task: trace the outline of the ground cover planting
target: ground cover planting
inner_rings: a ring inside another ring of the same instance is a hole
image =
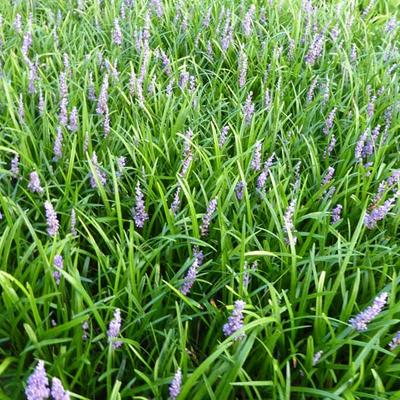
[[[395,0],[357,1],[265,0],[243,1],[101,0],[34,0],[2,2],[0,27],[0,400],[137,399],[247,400],[282,399],[400,399],[400,326],[399,259],[400,129],[399,74],[400,2]]]

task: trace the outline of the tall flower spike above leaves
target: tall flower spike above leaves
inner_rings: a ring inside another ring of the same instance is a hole
[[[49,383],[46,373],[44,365],[44,361],[39,360],[37,365],[34,371],[28,379],[27,385],[25,389],[25,394],[28,400],[45,400],[50,396]]]
[[[28,184],[28,188],[31,192],[36,193],[42,194],[44,190],[41,185],[38,173],[35,171],[34,171],[30,173],[30,179]]]
[[[122,34],[118,19],[114,19],[114,26],[113,37],[113,41],[117,46],[121,46],[122,44]]]
[[[388,294],[386,291],[377,296],[374,301],[373,304],[360,313],[355,317],[350,319],[349,322],[356,331],[362,332],[367,330],[367,325],[375,318],[380,314],[385,305],[387,300]]]
[[[17,152],[12,159],[11,162],[10,171],[14,179],[18,178],[19,176],[20,171],[19,168],[19,155]]]
[[[257,188],[260,192],[261,191],[263,190],[270,172],[270,167],[272,166],[275,156],[275,154],[273,153],[264,164],[264,166],[263,170],[260,174],[257,180]]]
[[[107,332],[108,339],[110,343],[112,343],[113,350],[118,348],[122,345],[122,341],[114,341],[114,339],[118,337],[120,332],[122,322],[121,317],[120,310],[121,309],[117,308],[114,313],[114,317],[111,321]]]
[[[102,115],[104,115],[108,110],[108,89],[109,87],[108,74],[106,74],[103,79],[103,82],[101,87],[100,94],[98,98],[98,102],[96,110],[97,114]]]
[[[241,88],[245,86],[248,66],[248,59],[246,54],[243,49],[241,49],[239,57],[239,87]]]
[[[245,103],[243,107],[243,111],[244,119],[246,124],[250,124],[254,114],[255,108],[254,104],[252,100],[253,92],[249,92],[249,94],[246,99]]]
[[[176,400],[176,399],[179,395],[181,390],[182,380],[182,373],[180,368],[178,368],[171,383],[169,387],[169,393],[172,400]]]
[[[255,145],[255,149],[253,155],[253,157],[251,163],[251,168],[256,171],[259,171],[261,168],[261,153],[262,145],[261,141],[257,141]]]
[[[57,161],[62,158],[62,149],[63,137],[61,127],[59,127],[61,126],[57,127],[57,135],[54,144],[53,149],[54,155],[53,160],[56,161]]]
[[[203,253],[201,250],[197,251],[198,250],[194,251],[195,258],[192,265],[189,269],[187,274],[184,279],[184,282],[180,290],[182,294],[186,295],[188,294],[196,279],[197,275],[198,269],[201,265],[203,261]]]
[[[148,213],[146,212],[145,208],[144,197],[141,188],[140,183],[138,180],[135,191],[136,193],[135,201],[136,203],[135,207],[132,211],[136,227],[139,228],[143,228],[145,221],[149,219]]]
[[[233,334],[243,327],[243,318],[244,320],[243,311],[245,306],[245,302],[241,300],[236,300],[234,306],[231,316],[228,318],[228,322],[223,326],[223,332],[225,336],[229,336]],[[244,338],[245,334],[240,335],[235,339],[238,340]]]
[[[46,214],[47,226],[47,231],[49,235],[49,236],[53,237],[57,235],[59,228],[59,223],[56,212],[55,211],[51,202],[47,200],[44,205]]]
[[[296,201],[292,200],[289,205],[285,213],[284,218],[284,224],[283,228],[285,233],[286,233],[286,237],[285,239],[288,244],[290,243],[289,238],[289,233],[292,235],[293,241],[296,245],[297,239],[297,238],[298,237],[294,236],[295,231],[296,233],[293,221],[293,217],[296,205]]]
[[[256,10],[256,6],[253,4],[252,4],[249,9],[244,18],[242,24],[243,32],[245,36],[250,36],[252,31],[252,21]]]
[[[204,237],[208,235],[209,230],[209,226],[212,218],[217,206],[217,198],[213,198],[210,202],[208,206],[206,214],[204,215],[202,220],[202,224],[200,228],[201,232],[201,236]]]
[[[75,209],[73,209],[71,210],[70,221],[70,231],[72,235],[74,238],[78,236],[78,234],[76,228],[76,214]]]
[[[73,107],[69,117],[69,125],[68,127],[70,131],[74,133],[77,132],[78,128],[78,111],[76,107]]]

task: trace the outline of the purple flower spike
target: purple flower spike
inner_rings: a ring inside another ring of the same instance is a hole
[[[219,146],[221,149],[224,145],[226,141],[228,132],[229,131],[229,127],[230,126],[226,125],[222,128],[220,135],[219,142]]]
[[[187,274],[184,279],[184,282],[180,290],[182,294],[186,295],[188,294],[196,279],[197,275],[198,269],[201,265],[203,261],[203,253],[201,250],[197,251],[198,250],[194,249],[194,253],[195,257],[194,261],[192,265],[189,269]]]
[[[76,228],[76,214],[75,209],[73,209],[71,210],[70,223],[70,231],[73,237],[77,237],[78,235]]]
[[[70,396],[68,391],[65,391],[61,381],[57,378],[53,378],[52,381],[51,395],[54,400],[70,400]]]
[[[117,46],[121,46],[122,44],[122,34],[119,23],[118,19],[115,19],[114,22],[113,41]]]
[[[248,66],[248,59],[246,54],[242,49],[239,56],[239,87],[241,88],[245,86],[246,82],[246,78]]]
[[[84,321],[82,324],[82,338],[83,340],[87,340],[88,339],[89,329],[89,325],[88,321]]]
[[[19,169],[19,155],[17,152],[12,159],[11,161],[11,165],[10,170],[12,175],[15,179],[19,177],[20,170]]]
[[[395,196],[385,201],[384,204],[378,207],[374,207],[370,213],[366,213],[364,219],[364,224],[368,229],[372,229],[376,227],[378,221],[383,220],[389,212],[392,207],[395,200],[397,196],[395,194]]]
[[[69,130],[74,133],[77,132],[78,128],[78,111],[76,107],[73,107],[73,108],[70,114],[69,121]]]
[[[293,238],[293,241],[296,245],[297,239],[297,238],[298,237],[294,236],[295,231],[296,233],[293,221],[293,217],[296,205],[296,201],[292,200],[289,205],[285,213],[284,218],[284,225],[283,229],[286,234],[286,238],[285,239],[287,244],[289,244],[289,232],[291,233]]]
[[[305,60],[308,65],[313,66],[314,64],[321,55],[323,50],[324,42],[324,37],[323,33],[319,33],[317,34],[316,34],[313,40],[305,57]]]
[[[251,27],[253,18],[256,10],[256,6],[253,4],[252,4],[249,9],[244,18],[242,24],[243,31],[245,36],[250,36],[252,31]]]
[[[264,164],[264,166],[263,170],[259,176],[257,180],[257,188],[260,192],[261,191],[264,189],[265,185],[266,182],[270,172],[270,167],[272,166],[275,156],[275,154],[272,154],[269,158]]]
[[[251,92],[250,92],[246,99],[245,103],[243,107],[243,113],[246,124],[250,124],[255,110],[254,104],[252,100],[253,93]]]
[[[241,182],[238,182],[235,188],[235,190],[236,196],[238,200],[242,200],[244,195],[244,189],[246,185],[247,184],[243,181],[239,181]]]
[[[326,135],[328,135],[330,131],[331,127],[332,129],[334,119],[337,111],[337,110],[336,106],[330,113],[325,123],[325,128],[324,126],[323,133]]]
[[[54,258],[54,259],[53,263],[56,270],[53,272],[53,276],[55,280],[57,285],[61,284],[60,283],[61,278],[61,274],[60,270],[63,269],[63,257],[60,255],[56,255]]]
[[[323,351],[318,351],[318,352],[314,354],[312,364],[313,366],[317,365],[320,360],[322,355],[323,355]]]
[[[369,323],[380,314],[385,305],[387,300],[388,294],[387,292],[383,292],[383,293],[376,297],[372,305],[368,307],[360,313],[355,317],[350,319],[349,322],[356,331],[362,332],[367,330],[367,324]]]
[[[61,100],[60,107],[59,120],[59,124],[62,126],[67,126],[68,120],[67,106],[68,102],[66,98],[62,98]]]
[[[40,90],[39,94],[38,109],[40,116],[44,116],[43,115],[45,111],[45,103],[43,93],[41,89]]]
[[[122,345],[122,341],[114,341],[113,339],[117,338],[119,335],[121,327],[122,322],[121,317],[120,310],[121,309],[117,308],[114,313],[114,317],[111,321],[107,332],[108,339],[110,343],[112,343],[113,350],[118,348]]]
[[[182,380],[182,373],[180,368],[178,368],[171,383],[169,387],[169,394],[172,400],[176,400],[176,399],[179,395],[181,390]]]
[[[204,237],[208,235],[209,230],[209,226],[212,218],[217,206],[217,198],[215,198],[210,201],[206,214],[204,216],[203,215],[202,224],[200,228],[201,232],[201,236]]]
[[[37,172],[35,171],[34,171],[30,173],[30,180],[28,184],[28,188],[31,192],[36,193],[42,194],[44,190],[41,185],[39,177]]]
[[[25,389],[25,394],[28,400],[45,400],[50,396],[49,383],[46,373],[43,360],[39,360],[37,365],[34,371],[28,379],[27,385]]]
[[[324,159],[327,156],[331,155],[332,152],[335,146],[337,140],[335,136],[333,134],[331,138],[331,139],[327,147],[324,151]]]
[[[54,143],[53,149],[54,155],[53,160],[56,161],[57,161],[62,158],[62,147],[63,137],[61,127],[57,127],[57,134],[56,139]]]
[[[257,141],[255,147],[254,154],[253,152],[253,157],[251,163],[251,168],[256,171],[259,171],[261,168],[261,153],[262,145],[261,141]]]
[[[55,211],[50,201],[46,201],[44,206],[45,208],[47,224],[47,231],[49,235],[49,236],[54,237],[57,235],[59,228],[59,223],[56,212]]]
[[[173,202],[172,202],[171,206],[171,210],[176,217],[176,215],[180,207],[181,201],[179,196],[180,194],[181,188],[182,187],[178,186],[175,193]]]
[[[136,204],[134,210],[132,211],[136,227],[139,228],[143,228],[145,221],[149,219],[148,213],[146,212],[143,198],[144,198],[142,191],[141,190],[140,183],[138,180],[136,188],[136,199],[135,197]]]
[[[400,331],[398,331],[389,344],[389,347],[391,351],[395,350],[396,348],[400,346]]]
[[[331,215],[331,224],[334,224],[341,220],[341,216],[342,208],[343,208],[341,204],[337,204],[332,210]]]
[[[104,115],[108,109],[108,90],[109,84],[108,79],[108,75],[106,74],[103,79],[103,81],[100,93],[96,110],[97,114],[102,115]]]
[[[243,321],[244,317],[243,312],[245,306],[245,302],[241,300],[235,301],[233,312],[229,318],[228,317],[228,321],[223,327],[223,332],[225,336],[229,336],[233,334],[239,330],[244,326]],[[240,335],[234,340],[239,340],[245,337],[244,333]]]
[[[106,174],[101,170],[100,165],[97,158],[97,154],[93,151],[92,160],[93,168],[95,172],[95,174],[101,186],[105,186],[107,179]],[[91,172],[90,177],[90,183],[92,188],[97,188],[97,183],[94,175]]]
[[[329,166],[322,181],[321,186],[324,186],[328,184],[332,181],[335,170],[333,167]]]
[[[307,103],[311,103],[314,97],[314,93],[316,86],[318,82],[318,78],[315,78],[311,83],[311,84],[307,93]]]

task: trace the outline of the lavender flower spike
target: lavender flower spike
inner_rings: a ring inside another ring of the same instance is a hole
[[[44,365],[44,362],[40,359],[34,371],[28,379],[27,385],[25,389],[25,394],[28,400],[43,400],[47,399],[50,395],[50,391],[48,386],[49,384]]]
[[[56,255],[54,258],[54,259],[53,263],[56,270],[53,272],[53,276],[55,280],[57,285],[61,284],[60,283],[61,278],[61,274],[60,270],[63,269],[63,257],[60,255]]]
[[[298,237],[294,236],[295,230],[293,220],[293,216],[295,209],[296,205],[296,201],[292,200],[289,205],[289,206],[286,211],[284,217],[284,226],[283,228],[286,234],[286,243],[290,244],[289,243],[289,232],[292,234],[293,238],[293,242],[295,243],[297,242],[297,238]]]
[[[19,155],[20,154],[16,153],[11,161],[11,165],[10,170],[14,179],[18,178],[20,172],[19,167]]]
[[[244,117],[246,124],[250,124],[255,110],[254,104],[252,100],[253,93],[251,92],[249,92],[249,94],[246,99],[245,103],[243,107],[243,111]]]
[[[30,180],[28,184],[28,188],[31,192],[36,193],[42,194],[44,190],[41,185],[39,177],[37,172],[35,171],[34,171],[30,173]]]
[[[329,184],[332,180],[335,170],[332,166],[329,166],[321,183],[321,187],[326,185]]]
[[[331,215],[331,224],[334,224],[338,222],[341,218],[342,205],[341,204],[337,204],[332,210]]]
[[[195,281],[197,276],[198,268],[202,265],[203,255],[202,251],[198,251],[195,255],[195,259],[186,276],[184,279],[184,282],[180,290],[182,294],[187,295],[189,292]]]
[[[323,133],[326,135],[328,135],[333,125],[333,123],[337,110],[336,106],[329,114],[327,119],[325,123],[325,128],[324,126]]]
[[[270,172],[270,167],[272,166],[275,156],[275,154],[272,154],[265,163],[264,166],[263,170],[259,176],[257,180],[257,189],[261,191],[264,189],[265,184]]]
[[[238,200],[242,200],[243,199],[244,191],[246,184],[246,182],[242,180],[243,181],[239,181],[235,187],[235,190],[236,196]]]
[[[389,347],[391,351],[395,350],[396,348],[400,346],[400,331],[398,331],[389,344]]]
[[[181,188],[182,187],[178,186],[175,192],[174,199],[171,205],[171,210],[176,217],[176,215],[180,207],[181,201],[179,196],[180,194]]]
[[[143,198],[144,197],[142,192],[141,190],[140,183],[138,180],[136,188],[136,200],[135,198],[136,204],[135,209],[132,211],[136,227],[141,228],[143,228],[145,221],[149,219],[148,213],[146,212],[144,203]]]
[[[49,236],[53,237],[57,235],[59,228],[59,223],[56,212],[55,211],[50,201],[46,201],[44,205],[46,213],[47,227],[47,231],[49,235]]]
[[[364,219],[364,224],[368,229],[372,229],[376,227],[378,221],[383,220],[389,212],[392,207],[394,202],[396,198],[396,196],[393,197],[385,201],[383,205],[374,208],[370,213],[366,213]]]
[[[54,143],[53,149],[54,155],[53,160],[56,161],[57,161],[62,158],[62,149],[63,137],[61,127],[57,127],[57,134],[56,139]]]
[[[261,168],[261,151],[262,145],[261,141],[257,141],[255,147],[254,154],[253,152],[253,157],[251,163],[251,168],[256,171],[259,171]]]
[[[323,351],[318,351],[318,352],[314,354],[312,364],[314,366],[320,361],[322,354],[323,356]]]
[[[388,294],[386,291],[377,296],[374,301],[373,304],[360,313],[355,317],[350,319],[349,322],[356,331],[362,332],[367,330],[367,324],[371,322],[375,317],[377,317],[382,310],[385,305],[387,300]]]
[[[201,236],[203,236],[203,237],[208,235],[209,227],[212,218],[217,206],[217,198],[215,198],[210,201],[206,214],[203,216],[202,223],[202,224],[200,228],[201,232]]]
[[[73,237],[77,237],[78,235],[76,228],[76,214],[75,209],[73,209],[71,210],[70,221],[70,230],[71,234]]]
[[[175,400],[179,395],[181,390],[182,380],[182,373],[180,368],[178,368],[171,383],[169,387],[169,392],[171,399]]]
[[[118,19],[115,19],[114,21],[114,25],[113,40],[116,45],[121,46],[122,44],[122,34],[119,23]]]
[[[243,311],[245,306],[245,302],[241,300],[236,300],[238,301],[235,301],[234,309],[231,315],[228,319],[228,321],[223,327],[223,332],[225,336],[229,336],[233,334],[243,327]],[[244,338],[245,334],[241,334],[241,335],[234,339],[239,340],[243,338]]]
[[[51,395],[54,400],[70,400],[70,396],[68,391],[65,391],[61,381],[57,378],[53,378],[52,381]]]
[[[117,338],[120,332],[122,320],[121,319],[120,309],[118,308],[117,308],[114,313],[114,317],[111,321],[107,332],[108,339],[110,343],[112,343],[113,350],[119,348],[122,344],[122,342],[118,341],[113,341],[113,339]]]

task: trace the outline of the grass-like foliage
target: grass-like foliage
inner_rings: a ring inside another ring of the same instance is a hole
[[[399,239],[400,128],[399,77],[400,2],[396,0],[357,1],[243,0],[55,0],[1,1],[0,49],[0,399],[221,399],[400,399],[400,346]]]

